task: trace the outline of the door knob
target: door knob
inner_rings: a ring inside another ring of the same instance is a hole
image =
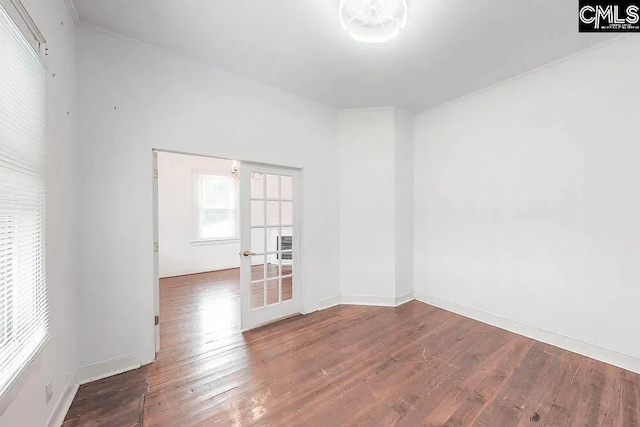
[[[241,254],[246,257],[247,257],[255,255],[255,253],[250,251],[245,251]]]

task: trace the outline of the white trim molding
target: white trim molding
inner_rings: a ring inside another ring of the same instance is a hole
[[[395,305],[398,306],[405,304],[415,299],[414,292],[412,291],[402,295],[396,297]]]
[[[47,69],[47,55],[46,40],[21,0],[0,0],[0,6],[22,34],[29,45],[38,56],[43,66]]]
[[[59,399],[52,414],[47,422],[47,426],[52,427],[61,427],[79,388],[79,384],[77,380],[77,374],[73,374]]]
[[[150,363],[155,360],[145,360],[141,353],[135,353],[111,359],[94,364],[79,368],[77,376],[78,382],[81,385],[133,370]]]
[[[340,295],[336,295],[331,297],[320,300],[318,304],[318,310],[323,310],[340,305],[341,299]]]
[[[350,295],[341,295],[341,305],[353,305],[372,306],[391,307],[395,307],[396,304],[395,297],[379,296],[372,296]]]
[[[548,344],[588,357],[640,374],[640,358],[602,347],[553,332],[525,324],[509,319],[473,308],[448,301],[427,294],[416,292],[416,300],[502,329]]]
[[[386,296],[374,296],[352,295],[336,295],[319,301],[318,306],[318,310],[324,310],[335,306],[342,305],[376,306],[385,307],[397,307],[415,299],[413,291],[396,297]]]
[[[341,305],[352,305],[373,306],[390,307],[394,307],[397,305],[396,301],[396,297],[386,296],[373,296],[351,295],[341,295]]]
[[[65,3],[73,20],[73,22],[77,24],[78,23],[80,22],[79,16],[73,0],[65,0]]]

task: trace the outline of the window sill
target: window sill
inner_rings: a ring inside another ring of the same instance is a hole
[[[233,244],[241,242],[239,238],[226,238],[222,239],[200,239],[191,241],[192,246],[203,246],[214,245]]]

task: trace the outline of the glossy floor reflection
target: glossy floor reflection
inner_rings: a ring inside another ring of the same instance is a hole
[[[640,376],[416,301],[395,308],[343,306],[292,318],[241,335],[238,270],[232,270],[163,280],[161,285],[162,349],[155,363],[137,370],[83,386],[77,394],[64,426],[215,426],[252,425],[279,426],[404,425],[509,426],[640,425]]]
[[[247,360],[244,349],[245,341],[240,331],[239,269],[221,271],[164,279],[160,281],[161,333],[161,350],[155,363],[133,371],[85,385],[81,387],[65,420],[64,426],[97,425],[112,425],[116,426],[141,425],[145,419],[144,425],[154,425],[155,421],[163,425],[178,425],[174,421],[181,411],[172,412],[178,406],[200,401],[212,393],[225,392],[215,386],[222,381],[211,379],[210,374],[231,361],[233,366],[238,369],[246,368]]]

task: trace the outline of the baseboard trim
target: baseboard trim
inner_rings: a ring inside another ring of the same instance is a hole
[[[371,306],[396,307],[396,297],[376,296],[346,295],[341,295],[340,300],[341,305],[354,305]]]
[[[331,297],[320,300],[318,304],[318,310],[323,310],[336,306],[340,305],[341,299],[340,300],[340,295],[336,295]]]
[[[631,371],[640,374],[640,358],[632,356],[569,337],[553,332],[525,324],[463,305],[441,299],[424,293],[416,292],[415,299],[424,303],[435,306],[454,313],[539,341],[579,354]]]
[[[81,385],[116,375],[139,368],[144,365],[152,362],[154,360],[146,361],[140,352],[131,354],[111,359],[101,362],[83,367],[78,370],[78,383]]]
[[[341,305],[352,305],[371,306],[394,307],[396,304],[395,297],[377,296],[370,296],[348,295],[341,295]]]
[[[411,301],[415,299],[415,295],[413,291],[404,294],[397,297],[396,298],[395,305],[398,306],[402,305]]]
[[[347,295],[336,295],[332,297],[321,300],[318,304],[318,310],[323,310],[340,305],[351,305],[372,306],[395,307],[402,305],[410,301],[414,300],[414,292],[411,292],[395,297],[371,296]]]
[[[55,407],[55,409],[46,425],[52,427],[61,427],[79,388],[79,384],[77,380],[77,374],[74,374],[70,379],[66,387],[64,392],[60,397]]]

